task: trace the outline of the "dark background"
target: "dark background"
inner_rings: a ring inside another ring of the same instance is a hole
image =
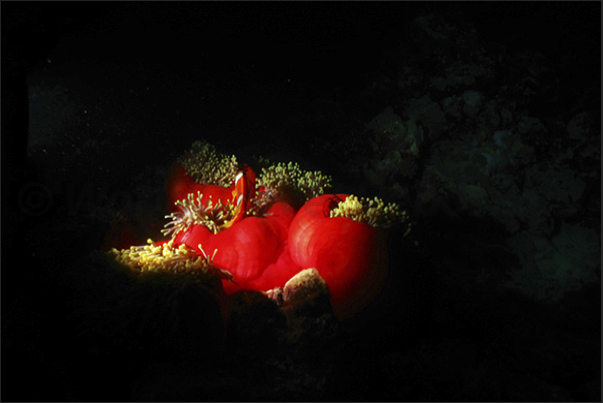
[[[98,224],[104,201],[121,192],[132,192],[133,178],[142,175],[144,184],[154,175],[160,178],[174,160],[196,140],[204,138],[225,152],[235,154],[242,160],[257,153],[278,160],[295,160],[333,175],[338,187],[353,186],[357,179],[347,174],[344,155],[338,155],[336,146],[354,127],[367,123],[392,101],[360,95],[379,76],[396,73],[404,57],[421,58],[421,53],[403,53],[408,24],[420,15],[435,14],[461,25],[472,24],[482,40],[500,52],[539,51],[562,72],[560,92],[570,106],[558,113],[571,113],[571,99],[580,98],[586,111],[600,109],[600,79],[600,42],[600,6],[590,2],[470,3],[310,2],[306,3],[204,2],[2,2],[2,317],[3,323],[2,400],[129,400],[128,372],[103,360],[103,368],[84,358],[71,359],[82,351],[71,347],[70,294],[79,284],[60,272],[102,245],[107,228]],[[318,400],[380,400],[384,391],[344,385],[373,382],[372,369],[361,368],[374,352],[358,352],[365,343],[384,342],[382,349],[397,350],[399,345],[428,336],[398,326],[427,326],[425,319],[409,323],[392,319],[379,338],[366,330],[347,344],[349,358],[338,361],[341,375],[330,380],[329,392]],[[520,299],[486,303],[470,313],[463,331],[469,333],[472,320],[494,310],[511,327],[516,316],[544,317],[547,324],[555,319],[557,306],[546,312]],[[597,375],[591,362],[581,376],[558,375],[558,383],[573,399],[588,399],[597,392],[578,387]],[[599,309],[600,289],[584,298],[583,319],[589,335],[600,337]],[[426,255],[437,254],[446,239],[428,238]],[[582,356],[600,362],[600,345],[588,345]],[[445,385],[439,399],[455,398],[455,386]],[[15,387],[25,376],[34,391]],[[412,400],[422,400],[420,389],[407,395]],[[4,341],[7,328],[11,337],[8,351]],[[137,228],[139,237],[144,241],[147,229]],[[320,116],[339,114],[337,120]],[[537,391],[526,399],[539,399]],[[406,382],[393,376],[391,382]],[[114,377],[102,375],[115,370]]]

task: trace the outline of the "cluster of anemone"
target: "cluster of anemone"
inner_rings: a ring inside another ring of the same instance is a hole
[[[389,228],[395,224],[408,222],[408,217],[406,211],[401,211],[400,206],[395,203],[389,203],[386,205],[384,201],[378,197],[370,198],[358,197],[350,194],[346,199],[341,201],[329,214],[331,218],[338,217],[345,217],[355,221],[361,222],[376,228]]]
[[[263,168],[256,182],[256,187],[260,189],[255,204],[260,208],[265,205],[277,200],[284,195],[288,195],[293,198],[293,201],[300,205],[312,198],[325,193],[332,187],[332,180],[330,176],[322,174],[322,171],[312,171],[302,170],[298,164],[294,162],[286,163],[278,163],[267,168]]]
[[[246,216],[269,216],[266,211],[274,202],[283,201],[297,211],[311,199],[327,194],[331,191],[332,179],[320,171],[303,170],[294,162],[276,164],[264,159],[258,159],[259,165],[265,165],[258,176],[250,169],[241,172],[246,185],[242,190],[232,184],[237,182],[239,168],[235,156],[219,155],[214,146],[199,141],[194,143],[192,149],[179,158],[179,162],[185,169],[187,174],[197,183],[222,186],[227,193],[232,190],[233,200],[224,202],[218,198],[215,204],[211,196],[214,189],[205,191],[207,197],[203,199],[203,191],[188,193],[184,199],[174,202],[180,211],[164,216],[169,219],[161,233],[171,240],[154,243],[150,238],[145,246],[134,246],[120,251],[114,248],[111,252],[117,261],[137,273],[193,274],[203,279],[216,278],[234,282],[235,278],[230,272],[215,266],[214,261],[218,248],[214,249],[213,256],[209,257],[200,245],[194,249],[177,240],[179,235],[194,226],[203,226],[214,235],[231,226],[241,208]],[[345,217],[372,227],[385,229],[399,223],[407,223],[406,236],[410,231],[409,216],[395,203],[386,203],[378,198],[367,198],[350,195],[343,200],[335,195],[330,195],[338,204],[329,211],[328,217]],[[246,187],[254,184],[255,192],[248,193]],[[239,205],[244,193],[250,199]],[[237,248],[241,245],[234,244],[228,247]]]
[[[162,244],[157,244],[148,238],[147,245],[137,246],[132,246],[128,249],[118,250],[114,248],[110,251],[115,257],[116,261],[125,266],[138,273],[153,272],[167,272],[175,274],[179,273],[196,274],[202,276],[216,276],[227,280],[232,281],[233,277],[228,271],[220,269],[213,265],[213,256],[209,257],[205,252],[201,257],[193,250],[187,247],[183,244],[177,247],[173,247],[173,240]]]
[[[175,205],[182,211],[172,213],[164,217],[171,219],[165,226],[161,232],[165,236],[169,236],[173,239],[180,231],[186,231],[191,225],[201,225],[205,227],[213,233],[216,234],[220,231],[220,227],[234,218],[235,207],[230,203],[223,204],[220,200],[214,204],[211,197],[206,206],[202,204],[202,200],[203,194],[198,191],[196,200],[193,193],[188,194],[187,199],[176,201]]]
[[[238,163],[235,155],[230,155],[220,154],[213,145],[203,141],[197,141],[192,144],[192,149],[179,158],[179,162],[185,169],[188,175],[198,183],[207,184],[213,184],[228,187],[234,180],[238,171]]]

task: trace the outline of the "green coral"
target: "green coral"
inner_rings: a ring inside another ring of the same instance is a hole
[[[227,155],[219,153],[214,146],[204,141],[197,141],[193,143],[192,148],[179,159],[179,163],[185,168],[187,174],[194,179],[197,183],[218,185],[228,187],[234,182],[238,169],[238,163],[235,155]]]

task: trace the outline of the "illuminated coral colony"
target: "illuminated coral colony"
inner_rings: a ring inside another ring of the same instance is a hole
[[[220,155],[211,144],[198,141],[193,144],[192,149],[179,158],[168,179],[167,197],[172,207],[162,234],[170,239],[158,241],[147,240],[147,245],[111,251],[117,260],[136,273],[150,272],[187,273],[220,278],[227,296],[241,290],[267,291],[282,286],[303,269],[315,268],[327,283],[333,307],[339,318],[346,318],[357,312],[375,297],[387,277],[388,257],[385,228],[405,224],[410,231],[407,213],[394,203],[385,204],[380,198],[366,198],[345,194],[330,194],[331,178],[318,171],[305,171],[295,162],[273,164],[260,157],[261,172],[258,176],[248,165],[238,163],[235,156]]]

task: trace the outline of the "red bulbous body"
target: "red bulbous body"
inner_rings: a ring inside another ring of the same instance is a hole
[[[334,310],[340,318],[345,318],[353,315],[373,300],[380,290],[387,276],[388,258],[386,235],[383,231],[363,223],[342,217],[330,218],[329,211],[348,196],[344,194],[332,195],[327,194],[311,199],[299,211],[292,222],[289,231],[289,244],[291,248],[291,256],[294,262],[303,268],[316,268],[328,285]]]
[[[186,174],[186,169],[179,164],[172,168],[168,175],[166,183],[167,201],[167,211],[172,212],[179,211],[174,202],[187,199],[188,195],[192,193],[196,199],[198,192],[203,193],[202,202],[206,206],[210,198],[214,204],[220,201],[224,204],[232,200],[232,191],[234,185],[229,188],[217,185],[207,185],[195,182],[191,177]],[[252,180],[255,181],[255,174],[253,174]]]
[[[226,187],[218,185],[206,185],[198,183],[186,173],[186,169],[181,164],[176,164],[168,173],[165,186],[167,195],[167,206],[166,210],[172,213],[178,211],[178,207],[175,204],[177,200],[186,200],[191,192],[196,200],[199,191],[202,195],[201,201],[206,207],[211,198],[213,205],[220,201],[225,204],[233,201],[233,191],[237,183],[233,183],[230,187]],[[256,173],[249,167],[245,164],[241,170],[245,175],[247,208],[251,208],[251,197],[255,190]]]
[[[229,295],[239,290],[248,289],[263,291],[282,286],[301,269],[290,257],[288,243],[288,230],[295,213],[292,207],[285,203],[277,202],[267,211],[267,217],[246,217],[229,228],[216,234],[212,234],[207,228],[199,225],[193,225],[185,231],[180,232],[174,239],[174,246],[184,244],[201,255],[204,253],[213,259],[213,264],[218,268],[229,271],[234,277],[235,282],[223,281],[225,292]]]

